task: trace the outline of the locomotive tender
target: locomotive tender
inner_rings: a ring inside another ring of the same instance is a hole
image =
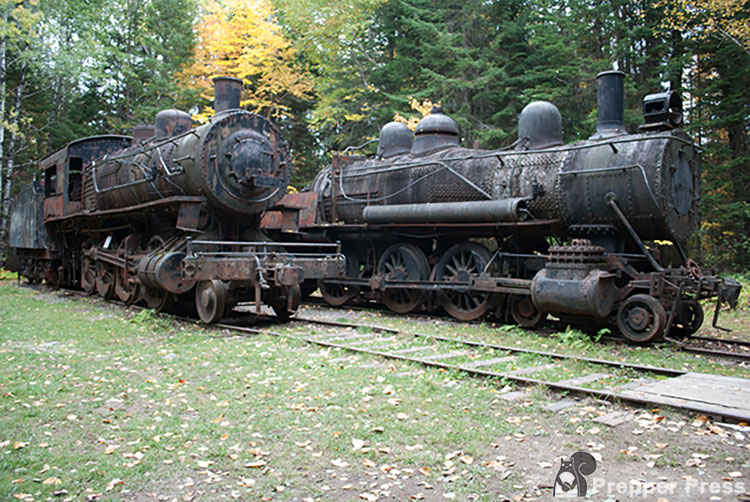
[[[718,296],[714,324],[722,301],[735,305],[741,288],[735,281],[706,273],[685,253],[686,243],[698,224],[701,182],[698,149],[681,129],[681,98],[671,91],[644,98],[645,124],[637,134],[627,134],[624,125],[624,73],[612,71],[598,75],[598,125],[591,139],[563,145],[560,112],[549,102],[533,102],[519,116],[519,137],[513,149],[490,151],[460,147],[457,124],[438,108],[419,122],[413,135],[405,125],[393,121],[381,129],[377,154],[373,157],[340,155],[316,177],[310,192],[285,196],[264,218],[261,225],[278,238],[295,236],[300,240],[341,241],[347,261],[347,278],[320,282],[322,296],[331,305],[343,305],[367,289],[394,312],[405,313],[436,304],[460,320],[477,319],[490,312],[526,327],[535,326],[550,314],[573,323],[616,325],[625,337],[641,344],[663,335],[690,335],[702,325],[703,313],[699,300]],[[680,257],[672,267],[649,241],[671,241]]]
[[[240,109],[241,80],[226,77],[215,78],[215,115],[208,123],[193,129],[190,115],[174,109],[158,112],[154,127],[137,126],[133,136],[96,136],[75,141],[39,163],[45,178],[26,187],[16,201],[11,216],[9,265],[34,282],[44,279],[56,285],[81,287],[86,293],[133,303],[143,300],[151,308],[161,310],[192,293],[199,317],[205,322],[216,322],[239,300],[253,300],[259,312],[262,302],[271,306],[279,317],[286,318],[298,308],[301,282],[339,276],[345,264],[336,244],[281,244],[272,242],[258,227],[259,215],[284,195],[291,172],[288,147],[277,127],[261,116]]]

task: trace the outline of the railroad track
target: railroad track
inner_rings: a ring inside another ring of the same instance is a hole
[[[670,344],[680,351],[719,358],[730,359],[750,363],[750,341],[739,340],[700,336],[693,336],[683,339],[675,339],[671,338],[662,342]],[[392,312],[386,308],[376,305],[348,305],[344,307],[330,307],[322,301],[308,299],[302,304],[309,307],[334,311],[341,308],[345,308],[349,310],[390,314]],[[556,323],[546,327],[542,326],[533,330],[543,335],[548,335],[566,328],[565,323]],[[443,319],[447,322],[454,323],[452,319],[443,316],[431,314],[411,313],[407,316],[414,319],[433,320],[437,318]],[[621,344],[627,344],[628,342],[619,337],[611,336],[601,337],[600,341]],[[482,324],[483,321],[458,322],[457,325],[474,324]]]
[[[232,323],[235,319],[212,325],[217,328],[229,330],[241,336],[261,334],[300,340],[310,344],[417,364],[483,378],[491,378],[523,385],[540,385],[556,391],[573,393],[610,401],[620,401],[640,406],[655,407],[668,407],[730,421],[750,422],[750,380],[646,365],[488,343],[470,340],[411,332],[383,326],[318,319],[297,315],[287,325],[293,333],[282,333],[266,327],[250,327]],[[311,324],[325,327],[327,331],[313,334],[293,334],[295,325],[308,330]],[[276,322],[273,317],[253,316],[253,320],[262,324]],[[169,316],[178,321],[196,323],[195,319]],[[750,349],[750,343],[738,341],[737,345]],[[704,341],[714,343],[715,339],[710,338]],[[235,320],[240,321],[248,319],[243,316]]]
[[[712,375],[692,373],[688,371],[508,346],[448,337],[406,332],[391,327],[326,320],[297,316],[291,322],[292,331],[295,326],[309,330],[310,323],[327,328],[321,332],[309,335],[282,334],[273,330],[221,323],[217,327],[245,334],[263,334],[297,339],[317,346],[376,356],[389,360],[398,360],[483,378],[492,378],[524,385],[540,385],[556,391],[579,394],[609,401],[619,401],[646,407],[671,407],[690,413],[697,413],[719,419],[741,422],[750,421],[750,410],[747,399],[716,401],[675,396],[669,387],[696,387],[695,391],[702,396],[707,392],[701,386],[709,385],[715,390],[724,388],[732,392],[747,388],[748,380]],[[657,389],[666,385],[667,389],[663,394]]]

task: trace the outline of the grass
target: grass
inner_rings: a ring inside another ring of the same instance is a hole
[[[453,494],[456,500],[496,500],[539,490],[555,474],[536,465],[587,447],[593,439],[605,443],[608,461],[633,465],[632,458],[616,460],[623,445],[632,440],[627,429],[604,430],[592,437],[593,418],[609,411],[612,406],[587,400],[557,415],[543,409],[550,399],[561,399],[538,386],[528,390],[528,398],[509,403],[497,395],[515,389],[501,380],[475,380],[459,373],[313,346],[294,338],[265,336],[237,337],[228,332],[178,323],[147,310],[134,313],[91,299],[66,298],[0,282],[0,404],[0,500],[143,500],[158,497],[182,500],[363,500],[360,496],[403,499],[424,494],[429,500]],[[643,349],[597,344],[570,330],[557,338],[525,333],[515,328],[440,323],[429,329],[442,336],[473,337],[499,343],[622,358],[638,356],[662,363]],[[679,478],[683,453],[691,451],[680,431],[671,435],[660,431],[657,440],[676,444],[660,475]],[[746,450],[718,442],[706,448],[735,456],[734,464],[716,461],[715,472],[747,462]],[[546,376],[562,379],[597,370],[582,363],[566,362]],[[511,365],[498,364],[497,371],[547,363],[549,359],[523,354]],[[429,331],[416,323],[371,315],[366,320],[412,330]],[[433,344],[429,340],[398,336],[402,348]],[[272,328],[286,335],[311,334],[291,325]],[[503,352],[488,352],[487,357],[504,356]],[[318,335],[330,332],[327,328],[315,328]],[[627,371],[615,376],[626,380]]]
[[[496,408],[475,405],[493,398],[494,387],[438,371],[424,371],[405,364],[393,363],[393,371],[373,372],[362,364],[380,362],[374,358],[358,358],[352,363],[330,362],[347,354],[314,348],[297,340],[261,336],[250,338],[223,337],[220,332],[177,324],[145,310],[124,320],[121,312],[88,300],[62,301],[13,286],[0,286],[0,315],[5,320],[0,330],[0,391],[5,412],[0,417],[0,500],[23,494],[42,500],[64,489],[74,500],[103,493],[108,500],[133,499],[150,492],[189,493],[209,499],[227,497],[324,497],[327,492],[351,484],[353,498],[370,486],[359,479],[343,482],[336,464],[361,467],[366,458],[375,464],[371,469],[383,477],[393,470],[412,469],[415,482],[434,478],[416,473],[422,466],[439,473],[445,455],[457,449],[478,456],[489,440],[508,433],[512,426],[495,418]],[[472,493],[482,476],[457,479],[451,487],[459,493]],[[311,471],[327,479],[323,484],[309,478]],[[358,450],[353,448],[354,439],[365,442]],[[471,470],[486,470],[477,466],[466,466]]]

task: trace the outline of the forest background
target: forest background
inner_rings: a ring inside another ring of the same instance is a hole
[[[396,117],[413,123],[429,102],[439,102],[460,126],[462,145],[496,149],[516,140],[518,112],[533,99],[551,100],[561,111],[566,143],[589,137],[595,127],[597,72],[615,68],[626,72],[626,124],[631,133],[642,123],[640,103],[644,96],[670,86],[684,97],[686,129],[704,149],[702,222],[695,246],[702,261],[745,272],[750,261],[750,0],[203,0],[0,0],[0,247],[7,239],[8,212],[14,192],[37,174],[36,162],[76,138],[103,133],[129,133],[135,124],[152,122],[158,110],[175,107],[191,112],[199,122],[210,116],[211,76],[230,75],[243,79],[243,106],[277,122],[293,149],[294,185],[301,188],[323,167],[332,153],[376,137],[379,127]]]

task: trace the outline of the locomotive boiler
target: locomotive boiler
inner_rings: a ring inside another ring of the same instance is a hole
[[[549,314],[571,322],[616,324],[623,335],[635,342],[647,342],[664,334],[685,335],[695,332],[703,322],[702,298],[719,297],[735,305],[740,290],[736,282],[704,272],[686,253],[687,240],[698,225],[701,181],[698,148],[681,128],[681,101],[674,91],[652,95],[643,100],[645,124],[637,134],[628,134],[624,126],[624,73],[613,71],[598,75],[598,124],[590,139],[567,145],[563,144],[560,112],[549,102],[533,102],[520,113],[518,141],[509,149],[490,151],[460,147],[457,124],[438,108],[421,120],[413,133],[403,124],[392,122],[381,129],[376,156],[339,156],[315,178],[309,195],[317,202],[315,222],[299,228],[307,239],[341,240],[347,260],[347,279],[320,282],[322,296],[333,305],[344,304],[368,289],[394,312],[406,313],[435,304],[462,321],[476,319],[490,312],[533,327]],[[677,256],[671,261],[652,241],[669,241]]]
[[[15,247],[15,260],[23,275],[65,285],[79,285],[85,292],[132,303],[143,299],[150,308],[165,309],[176,299],[192,298],[200,318],[207,323],[216,321],[239,300],[253,300],[260,311],[261,302],[270,305],[279,317],[287,317],[299,304],[299,285],[305,280],[336,276],[343,263],[335,244],[277,244],[258,229],[259,214],[284,195],[291,171],[288,147],[278,128],[264,117],[239,109],[241,80],[226,77],[215,78],[215,114],[209,122],[193,129],[190,115],[174,109],[158,112],[153,127],[138,127],[133,138],[122,136],[99,136],[76,141],[40,163],[44,173],[43,192],[30,196],[12,212],[11,246]],[[29,240],[23,228],[36,208],[42,212],[45,231]]]

